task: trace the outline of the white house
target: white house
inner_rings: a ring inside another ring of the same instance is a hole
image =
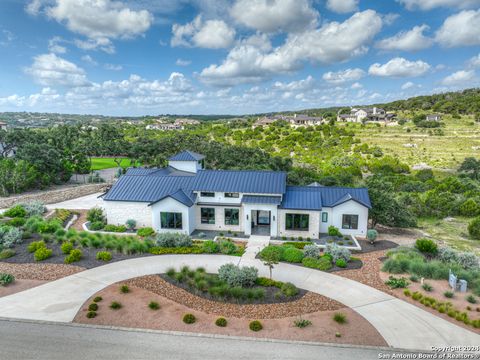
[[[381,108],[374,107],[372,108],[362,108],[358,109],[356,108],[352,108],[349,114],[339,114],[337,117],[337,121],[356,122],[373,121],[377,121],[390,120],[395,115],[391,114],[387,114],[385,110]]]
[[[247,235],[256,234],[293,237],[318,238],[320,233],[327,233],[329,225],[333,225],[345,234],[365,236],[367,231],[368,212],[371,207],[367,189],[359,188],[312,186],[287,186],[285,172],[241,170],[203,170],[203,156],[194,152],[184,151],[170,158],[168,167],[159,169],[131,168],[123,175],[102,198],[108,223],[120,225],[131,219],[136,220],[139,227],[151,226],[158,232],[181,232],[190,234],[195,230],[208,230],[240,232]]]

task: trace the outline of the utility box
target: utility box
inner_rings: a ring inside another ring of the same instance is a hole
[[[463,279],[460,279],[459,282],[459,288],[460,292],[465,293],[467,290],[467,281]]]

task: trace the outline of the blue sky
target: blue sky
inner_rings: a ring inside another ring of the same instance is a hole
[[[120,115],[191,114],[239,114],[382,102],[418,95],[480,86],[480,0],[202,0],[1,0],[0,8],[0,111],[34,111]]]

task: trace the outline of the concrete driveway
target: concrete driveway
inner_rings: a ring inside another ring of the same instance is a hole
[[[50,204],[46,205],[47,209],[74,209],[83,210],[83,209],[87,210],[97,206],[101,206],[102,202],[102,198],[97,198],[103,193],[95,193],[89,195],[69,200],[57,203]]]
[[[399,348],[429,350],[434,346],[443,346],[476,345],[480,344],[480,336],[474,333],[440,318],[422,309],[363,284],[332,274],[283,263],[275,266],[273,276],[276,280],[289,281],[300,287],[334,299],[355,310],[376,328],[390,346]],[[184,265],[192,267],[204,266],[208,272],[217,272],[219,267],[226,263],[240,263],[245,266],[256,266],[261,276],[268,276],[268,270],[260,260],[219,255],[163,255],[131,259],[117,262],[91,269],[12,295],[0,298],[0,317],[42,320],[62,322],[71,322],[85,301],[98,291],[116,282],[131,278],[149,274],[162,273],[171,267],[179,268]]]

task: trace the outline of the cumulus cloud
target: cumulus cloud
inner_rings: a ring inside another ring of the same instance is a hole
[[[445,47],[472,46],[480,45],[480,9],[478,10],[465,10],[448,17],[440,28],[436,33],[436,41]]]
[[[426,24],[414,27],[408,31],[402,31],[391,37],[381,40],[376,43],[376,47],[385,50],[417,51],[423,49],[430,47],[434,41],[426,36],[422,33],[430,28]]]
[[[56,36],[48,40],[48,50],[52,53],[62,54],[66,53],[67,50],[65,46],[60,45],[63,41],[63,39],[57,36]]]
[[[307,78],[290,82],[288,83],[280,82],[278,81],[274,83],[273,88],[277,90],[286,91],[303,91],[308,90],[313,88],[315,84],[315,81],[313,77],[309,75]]]
[[[187,66],[191,64],[191,61],[189,60],[187,60],[179,58],[180,59],[177,59],[175,64],[178,66]]]
[[[77,39],[74,40],[74,44],[79,48],[83,50],[100,50],[105,52],[109,54],[111,54],[115,53],[115,48],[112,42],[107,38],[100,38],[96,39],[89,39],[85,40]]]
[[[326,7],[330,10],[337,13],[347,13],[356,11],[358,8],[358,4],[359,0],[327,0],[327,2]]]
[[[191,22],[184,25],[176,24],[172,25],[172,30],[173,36],[171,40],[171,46],[184,46],[188,47],[192,46],[205,48],[216,49],[229,47],[233,43],[236,33],[234,29],[230,27],[222,20],[211,20],[203,21],[202,17],[200,14]]]
[[[363,85],[361,83],[357,82],[356,82],[351,85],[351,89],[359,89],[363,88]]]
[[[442,85],[449,86],[453,86],[464,85],[465,87],[469,87],[470,83],[474,80],[475,76],[475,72],[473,70],[465,71],[467,70],[462,70],[453,73],[444,78],[441,82]]]
[[[107,63],[103,65],[104,69],[112,71],[119,71],[123,69],[122,65],[117,64],[113,64]]]
[[[402,90],[406,90],[411,88],[416,87],[416,84],[412,82],[408,81],[409,82],[404,83],[401,87]]]
[[[307,28],[311,28],[316,26],[319,13],[312,7],[311,0],[237,0],[232,7],[230,13],[233,18],[239,23],[256,30],[269,33],[278,31],[295,32],[304,30]]]
[[[326,81],[330,83],[336,83],[338,84],[346,82],[358,80],[364,77],[365,73],[362,69],[356,68],[352,69],[348,69],[336,72],[328,72],[323,74],[322,78]]]
[[[89,55],[85,55],[81,57],[81,60],[86,63],[93,66],[97,66],[99,64]]]
[[[60,57],[53,53],[49,53],[36,56],[32,65],[24,70],[25,72],[33,77],[34,81],[45,86],[53,86],[58,85],[74,87],[75,86],[84,86],[89,83],[84,70],[75,64]]]
[[[417,9],[424,10],[430,10],[434,8],[440,7],[465,8],[474,8],[480,6],[480,0],[396,0],[405,6],[409,10],[413,10]]]
[[[478,55],[471,58],[468,62],[469,66],[474,67],[480,67],[480,52]]]
[[[370,75],[384,77],[414,77],[422,75],[428,71],[431,66],[427,63],[421,60],[415,61],[410,61],[400,57],[396,57],[384,64],[376,63],[371,65],[368,71]]]
[[[381,17],[372,9],[355,14],[344,22],[330,22],[317,29],[308,30],[299,34],[290,34],[284,44],[274,49],[270,49],[270,42],[259,36],[252,37],[257,43],[252,40],[242,41],[230,51],[223,63],[219,65],[214,64],[202,70],[200,74],[200,79],[205,82],[220,85],[229,85],[241,82],[251,82],[270,77],[274,74],[291,72],[302,67],[303,62],[308,61],[316,63],[329,63],[345,61],[353,57],[366,53],[368,49],[367,45],[380,30],[382,25]]]

